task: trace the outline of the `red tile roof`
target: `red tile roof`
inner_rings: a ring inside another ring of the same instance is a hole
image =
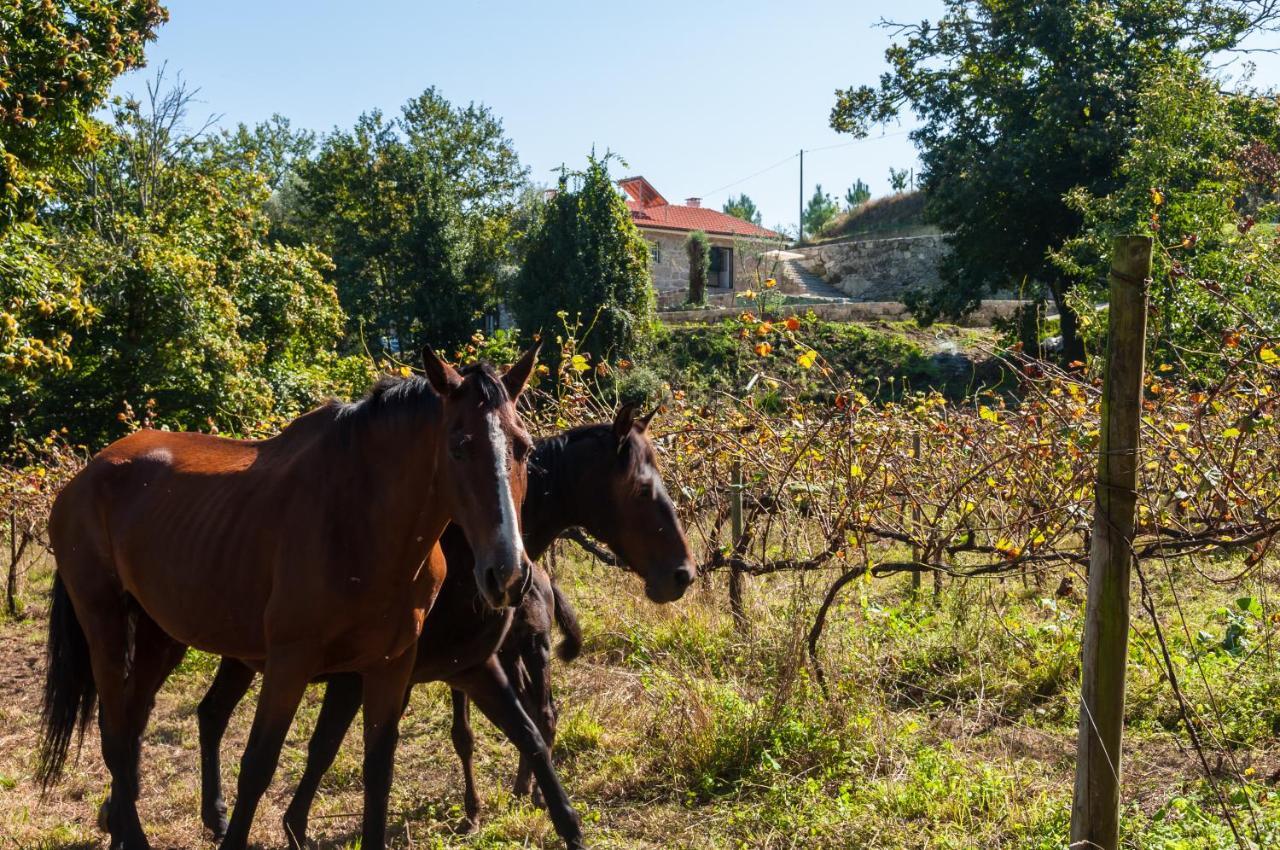
[[[639,228],[660,229],[688,232],[701,230],[710,234],[743,236],[774,239],[779,238],[779,234],[754,224],[708,208],[669,204],[642,175],[619,180],[619,185],[631,198],[627,203],[635,223]]]
[[[709,234],[732,235],[766,238],[779,238],[778,234],[770,230],[712,209],[668,204],[643,208],[635,201],[626,201],[635,223],[641,229],[664,229],[678,231],[689,231],[702,230]]]

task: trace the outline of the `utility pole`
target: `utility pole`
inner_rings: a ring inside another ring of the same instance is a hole
[[[800,148],[799,155],[799,205],[798,236],[797,243],[802,243],[804,232],[803,228],[804,202],[804,189],[803,160],[804,150]]]

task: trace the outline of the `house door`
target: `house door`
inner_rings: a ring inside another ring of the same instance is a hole
[[[723,288],[732,288],[732,264],[733,260],[731,248],[719,247],[712,247],[710,257],[709,282],[712,286]]]

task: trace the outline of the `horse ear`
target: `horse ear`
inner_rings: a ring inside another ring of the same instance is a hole
[[[656,414],[661,408],[661,403],[658,403],[649,413],[636,418],[636,424],[642,433],[647,431],[651,421]]]
[[[632,402],[621,405],[615,416],[612,427],[614,435],[619,442],[623,441],[629,434],[636,420],[636,412],[639,405]]]
[[[514,403],[526,386],[534,368],[541,346],[540,339],[509,369],[503,374],[501,378],[509,396]]]
[[[434,390],[442,397],[446,397],[459,388],[464,381],[454,368],[439,358],[430,346],[425,346],[422,353],[424,368],[428,381]]]

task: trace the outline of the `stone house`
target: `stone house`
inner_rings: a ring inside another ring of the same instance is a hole
[[[707,234],[711,249],[707,296],[710,302],[731,302],[733,292],[759,286],[764,266],[766,254],[780,247],[783,237],[770,230],[712,209],[702,207],[699,198],[688,198],[683,205],[670,204],[642,175],[619,180],[619,185],[628,197],[627,203],[634,222],[650,247],[653,283],[660,308],[687,301],[689,270],[685,241],[689,233],[700,230]]]

